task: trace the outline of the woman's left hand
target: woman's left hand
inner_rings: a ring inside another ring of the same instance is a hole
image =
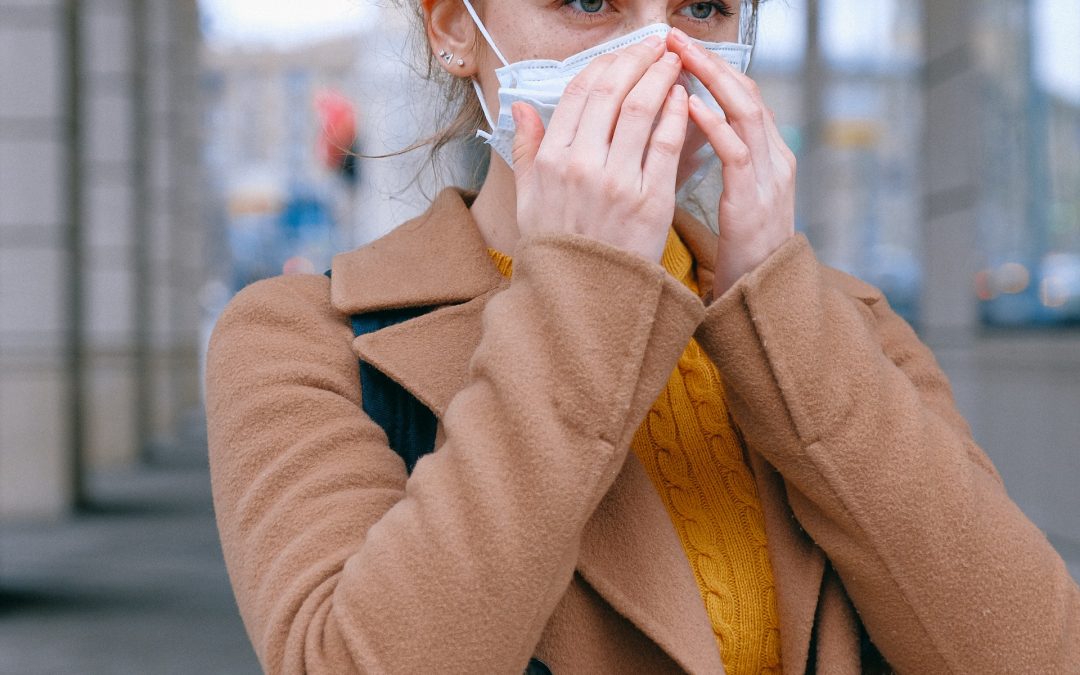
[[[711,93],[726,114],[726,118],[695,96],[690,97],[690,117],[704,133],[722,163],[723,188],[718,211],[718,246],[714,268],[713,297],[718,298],[744,274],[753,270],[794,234],[795,183],[796,161],[776,127],[774,114],[766,106],[755,82],[726,63],[717,55],[704,50],[678,29],[671,29],[667,47],[681,57],[684,70],[697,77]]]

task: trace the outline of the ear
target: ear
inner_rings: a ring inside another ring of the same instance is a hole
[[[476,27],[461,0],[421,0],[425,19],[425,28],[430,48],[440,66],[452,75],[458,77],[472,77],[478,72],[479,68],[476,46]],[[440,51],[444,51],[452,57],[440,57]]]

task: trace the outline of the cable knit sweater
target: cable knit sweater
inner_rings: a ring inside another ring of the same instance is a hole
[[[745,459],[743,440],[729,415],[718,370],[696,341],[691,339],[666,385],[635,434],[631,446],[644,467],[668,511],[697,581],[727,673],[735,675],[781,672],[779,623],[772,569],[766,545],[765,526],[755,482]],[[672,228],[660,263],[672,276],[699,295],[692,254]],[[491,248],[489,254],[504,277],[512,274],[512,258]]]

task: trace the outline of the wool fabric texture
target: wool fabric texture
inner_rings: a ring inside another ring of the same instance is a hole
[[[781,672],[779,623],[773,574],[766,544],[765,525],[753,476],[745,460],[743,439],[730,418],[719,372],[695,339],[691,338],[664,388],[630,443],[667,509],[694,574],[727,672],[733,675]],[[675,231],[671,228],[660,262],[669,274],[693,292],[700,295],[693,255]],[[488,252],[502,276],[512,277],[513,258],[491,247]]]
[[[477,193],[447,187],[427,211],[366,246],[334,256],[333,275],[295,274],[255,282],[236,295],[216,322],[206,356],[206,405],[211,483],[222,551],[241,616],[264,673],[520,674],[535,657],[556,673],[678,675],[726,672],[709,618],[677,531],[631,441],[693,337],[715,365],[760,498],[776,589],[784,670],[793,673],[1072,673],[1080,661],[1080,589],[1047,539],[1011,500],[989,458],[974,441],[932,353],[874,287],[819,262],[805,237],[798,233],[708,304],[656,263],[576,234],[532,235],[516,243],[512,282],[496,270],[470,209]],[[411,475],[382,430],[363,410],[358,360],[371,364],[417,397],[437,415],[436,450],[420,459]],[[678,208],[671,224],[693,255],[699,285],[711,287],[717,237],[705,224]],[[355,338],[349,316],[393,308],[438,306],[419,317]]]

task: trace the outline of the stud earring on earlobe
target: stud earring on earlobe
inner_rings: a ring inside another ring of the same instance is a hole
[[[440,50],[439,55],[448,64],[450,63],[454,55],[444,50]]]
[[[460,66],[464,66],[465,62],[464,59],[460,58],[458,58],[456,63],[460,68]]]

